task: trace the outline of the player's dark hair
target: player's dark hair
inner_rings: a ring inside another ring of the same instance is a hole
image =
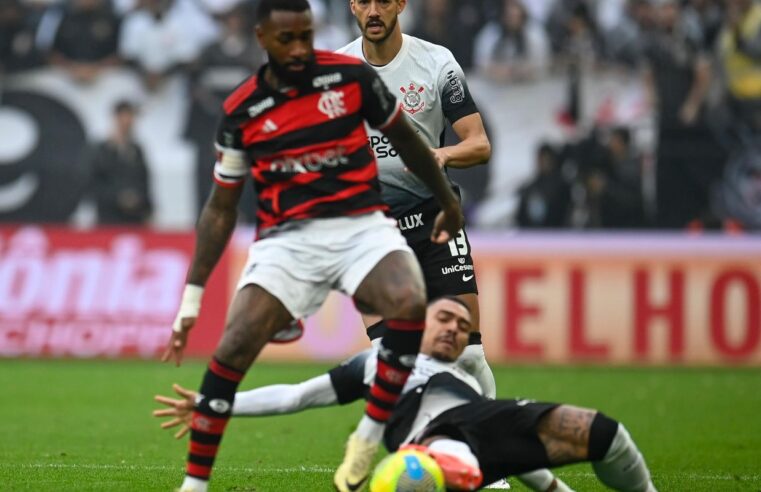
[[[469,313],[471,312],[470,308],[463,300],[456,296],[452,295],[443,295],[433,299],[428,302],[428,306],[430,306],[437,302],[441,300],[449,300],[453,302],[457,303],[463,306]]]
[[[258,23],[261,23],[269,19],[272,12],[277,11],[302,12],[310,10],[310,6],[307,0],[260,0],[256,12],[256,18]]]

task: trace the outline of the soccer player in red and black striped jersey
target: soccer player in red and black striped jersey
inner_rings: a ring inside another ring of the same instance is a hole
[[[433,155],[403,115],[395,99],[373,69],[356,58],[313,50],[312,17],[307,0],[260,0],[256,34],[270,61],[257,74],[240,85],[226,101],[217,139],[219,156],[214,175],[216,183],[198,221],[196,245],[182,301],[163,359],[180,363],[189,332],[198,316],[203,289],[233,230],[244,177],[251,173],[258,196],[258,232],[229,311],[224,333],[201,384],[198,404],[192,419],[190,446],[182,491],[205,491],[239,383],[265,344],[272,340],[287,341],[291,333],[284,328],[318,310],[331,289],[347,293],[363,310],[383,316],[387,330],[378,357],[376,376],[363,417],[347,444],[347,458],[339,471],[344,480],[341,490],[358,490],[364,483],[387,421],[414,364],[422,335],[425,315],[426,295],[421,269],[394,221],[384,216],[375,157],[369,145],[364,123],[381,130],[411,169],[428,186],[441,207],[431,235],[432,242],[446,243],[462,228],[463,219],[458,200],[440,172]]]

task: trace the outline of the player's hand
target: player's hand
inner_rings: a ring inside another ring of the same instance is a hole
[[[161,359],[162,362],[175,361],[175,364],[178,368],[182,362],[184,350],[187,344],[188,336],[197,319],[196,317],[188,317],[180,318],[178,313],[178,318],[175,322],[175,326],[179,326],[180,330],[178,331],[173,327],[171,335]]]
[[[174,417],[170,420],[166,421],[161,424],[161,428],[167,429],[181,425],[181,427],[174,435],[175,439],[181,438],[189,431],[197,393],[187,389],[177,384],[173,384],[172,388],[183,399],[176,399],[160,395],[155,395],[154,400],[169,407],[165,409],[157,409],[152,412],[154,417]]]
[[[440,169],[442,169],[446,166],[449,161],[449,155],[447,151],[441,148],[431,148],[431,151],[437,164]],[[409,168],[403,167],[404,172],[410,172]]]
[[[175,361],[176,366],[180,365],[182,360],[189,333],[193,327],[199,315],[204,288],[201,286],[188,283],[184,288],[179,309],[172,326],[172,333],[168,342],[165,350],[161,358],[162,362],[166,362],[171,360]]]
[[[447,151],[443,148],[432,148],[431,150],[440,170],[445,167],[449,161],[449,155]]]
[[[447,242],[458,234],[464,223],[464,218],[459,203],[442,210],[436,217],[432,230],[431,241],[438,244],[442,244]]]

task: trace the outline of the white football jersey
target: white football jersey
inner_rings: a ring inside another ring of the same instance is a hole
[[[400,105],[424,141],[434,149],[442,145],[447,119],[451,124],[463,117],[478,111],[465,82],[463,71],[448,49],[412,36],[403,34],[402,48],[394,59],[384,66],[373,66],[392,93],[396,95]],[[378,131],[368,127],[369,139],[378,162],[383,199],[391,207],[393,215],[397,216],[432,196],[429,190],[412,172],[408,171],[386,137]],[[366,62],[361,37],[336,52],[357,57]]]
[[[404,439],[405,443],[410,442],[437,416],[450,409],[470,402],[458,387],[440,386],[429,388],[423,393],[423,387],[433,376],[443,373],[449,374],[472,389],[479,395],[483,395],[483,391],[475,377],[461,368],[456,362],[449,362],[438,360],[428,355],[419,353],[416,359],[415,366],[403,389],[402,394],[412,391],[423,394],[412,419],[411,426]],[[339,395],[348,394],[336,385],[345,385],[349,387],[356,387],[355,381],[361,377],[366,392],[373,382],[376,375],[378,346],[375,342],[373,348],[365,350],[342,365],[343,375],[331,371],[331,379],[335,393]],[[347,402],[360,397],[360,393],[349,392],[351,398],[344,398],[343,402]]]
[[[404,387],[403,394],[411,389],[424,384],[434,375],[440,373],[445,372],[449,373],[462,381],[471,387],[479,394],[484,394],[476,378],[461,368],[456,362],[447,362],[438,360],[425,354],[419,353],[416,359],[415,366]],[[363,381],[366,386],[371,386],[375,378],[377,366],[377,347],[365,350],[360,354],[364,359],[364,370]]]

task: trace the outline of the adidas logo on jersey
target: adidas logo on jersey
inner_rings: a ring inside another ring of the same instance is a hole
[[[262,131],[265,133],[270,133],[274,132],[278,130],[278,126],[270,119],[267,119],[264,123],[262,127]]]

